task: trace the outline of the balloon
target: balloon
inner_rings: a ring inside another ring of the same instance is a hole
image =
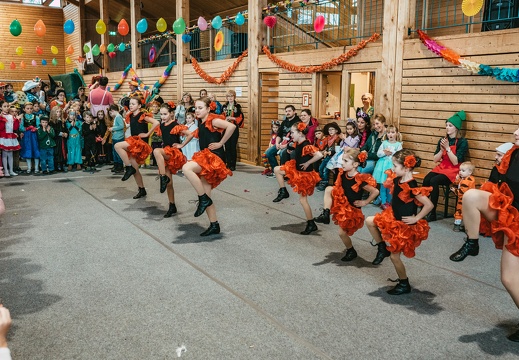
[[[148,27],[148,24],[146,19],[144,18],[140,20],[139,21],[136,26],[136,28],[137,32],[141,33],[141,34],[147,31]]]
[[[245,17],[240,13],[242,12],[238,12],[238,13],[235,19],[235,23],[240,26],[244,24],[245,22]]]
[[[53,45],[52,47],[51,45],[51,50],[52,54],[57,55],[58,53],[59,52],[57,47]]]
[[[57,66],[58,64],[58,62],[56,58],[53,58],[52,61],[52,65]]]
[[[100,48],[100,52],[103,53],[106,51],[106,46],[105,44],[101,44],[99,48]]]
[[[157,21],[156,26],[156,27],[159,32],[163,32],[166,31],[167,27],[167,24],[165,20],[162,17]]]
[[[271,16],[266,16],[263,20],[264,24],[268,27],[272,29],[276,24],[277,20],[276,16],[270,15]]]
[[[43,37],[45,35],[46,31],[46,27],[43,21],[41,19],[37,21],[34,27],[34,30],[37,36]]]
[[[19,36],[22,32],[22,27],[19,21],[17,20],[13,20],[10,25],[9,30],[10,28],[10,33],[14,36]]]
[[[19,45],[16,49],[16,54],[20,56],[23,55],[23,48],[20,46]]]
[[[42,59],[42,65],[45,66],[47,65],[47,61],[44,59]]]
[[[120,35],[125,36],[129,33],[129,26],[126,20],[124,19],[123,19],[119,22],[118,27],[118,31]]]
[[[75,29],[75,25],[73,21],[73,20],[70,19],[66,21],[63,26],[65,34],[71,34],[73,33]]]
[[[120,43],[119,46],[119,50],[120,52],[124,52],[126,48],[126,45],[124,43]]]
[[[191,35],[187,34],[183,34],[182,37],[183,44],[184,43],[189,43],[191,40]]]
[[[319,15],[315,18],[314,25],[314,29],[316,33],[319,33],[323,31],[325,24],[325,19],[323,15]]]
[[[13,62],[11,62],[10,65],[10,69],[14,70],[15,68],[16,70],[16,64]]]
[[[37,64],[36,60],[32,60],[31,64],[33,65],[31,66],[37,66]]]
[[[156,59],[156,50],[155,46],[152,46],[149,51],[149,53],[148,58],[150,63],[153,63]]]
[[[214,47],[217,52],[218,52],[222,49],[224,41],[224,36],[222,31],[219,31],[216,36],[214,42]]]
[[[100,48],[96,43],[92,48],[92,55],[95,56],[99,56],[100,54]]]
[[[219,16],[214,17],[211,23],[212,28],[217,30],[221,28],[222,26],[222,18],[218,15]]]
[[[109,54],[108,54],[111,59],[115,58],[116,57],[116,53],[112,51],[113,52],[109,52]]]
[[[207,30],[208,25],[206,20],[201,15],[198,19],[198,26],[201,31],[203,31]]]
[[[115,45],[112,43],[111,43],[107,46],[107,50],[110,54],[110,52],[114,52],[115,49]]]
[[[106,31],[106,25],[102,19],[99,19],[97,23],[96,24],[96,32],[101,35],[105,33]]]
[[[66,53],[70,55],[72,55],[74,53],[74,49],[72,45],[69,45],[67,48]]]
[[[65,60],[66,64],[71,64],[72,62],[70,58],[71,57],[66,57],[66,58]]]
[[[25,69],[26,67],[26,65],[24,61],[22,60],[20,63],[20,67],[21,69]]]
[[[3,62],[0,62],[0,70],[4,70],[5,68],[5,66]]]
[[[186,24],[183,18],[182,17],[175,20],[175,21],[173,25],[173,29],[175,33],[176,34],[178,35],[183,33],[185,31],[186,25]]]
[[[40,46],[36,46],[36,52],[38,55],[42,55],[43,54],[43,50]]]
[[[86,43],[83,48],[84,53],[89,53],[91,49]]]

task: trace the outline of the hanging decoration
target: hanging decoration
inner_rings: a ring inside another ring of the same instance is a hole
[[[52,64],[53,66],[57,66],[58,64],[58,60],[55,58],[52,59]]]
[[[99,47],[101,53],[105,53],[107,48],[105,44],[101,44]]]
[[[148,27],[148,23],[146,19],[144,18],[140,20],[139,21],[136,26],[136,28],[137,32],[141,33],[141,34],[147,31]]]
[[[118,48],[120,52],[124,52],[126,48],[126,45],[122,42],[121,42],[118,47]]]
[[[115,51],[115,45],[112,43],[110,43],[107,47],[107,51],[110,53]]]
[[[237,25],[240,26],[244,24],[245,22],[245,17],[241,14],[243,13],[239,12],[238,13],[236,16],[235,20],[234,20]]]
[[[36,46],[36,52],[38,55],[42,55],[43,54],[43,50],[40,46]]]
[[[463,14],[468,17],[474,16],[480,12],[483,6],[484,2],[484,0],[463,0],[461,7],[462,9]]]
[[[9,28],[11,35],[15,36],[15,37],[20,35],[22,32],[22,26],[20,22],[16,19],[12,21]]]
[[[24,61],[22,60],[20,63],[20,68],[22,69],[26,69],[26,65]]]
[[[43,66],[46,66],[47,65],[47,61],[44,59],[43,58],[41,62]]]
[[[215,16],[211,22],[211,27],[216,30],[219,30],[222,26],[222,19],[218,14],[216,17]]]
[[[16,64],[13,62],[11,62],[10,65],[10,69],[12,70],[16,69]]]
[[[131,74],[133,80],[137,81],[141,89],[146,90],[150,90],[150,86],[145,85],[141,79],[138,76],[132,67],[132,64],[129,64],[125,69],[122,74],[120,79],[113,89],[107,88],[107,90],[113,92],[118,90],[124,82],[128,75]],[[177,63],[173,62],[167,66],[162,75],[160,79],[156,82],[151,90],[149,97],[150,97],[157,93],[156,89],[158,89],[165,83],[171,72],[173,67]]]
[[[96,24],[96,32],[100,35],[102,35],[106,33],[106,29],[107,31],[106,25],[102,19],[99,19],[97,23]]]
[[[315,18],[314,23],[314,29],[316,33],[320,33],[324,30],[325,24],[325,19],[323,15],[319,15]]]
[[[95,44],[92,48],[92,55],[95,56],[99,56],[101,51],[100,50],[100,46],[99,48],[98,44]]]
[[[219,31],[216,36],[214,42],[214,47],[217,52],[221,51],[222,48],[224,43],[224,36],[222,31]]]
[[[185,30],[186,28],[186,24],[183,18],[181,17],[177,19],[176,19],[173,25],[173,31],[178,35],[182,34]]]
[[[116,56],[116,52],[112,52],[114,51],[108,53],[108,54],[111,59],[115,58]]]
[[[2,62],[0,62],[0,70],[4,70],[5,68],[5,64]]]
[[[66,53],[70,55],[72,55],[74,53],[74,49],[72,45],[69,45],[66,50]]]
[[[83,52],[85,53],[89,53],[91,50],[90,46],[87,44],[86,43],[83,47]]]
[[[481,64],[462,58],[453,50],[447,48],[437,43],[437,42],[430,38],[422,30],[417,30],[420,39],[425,46],[431,51],[448,61],[462,68],[475,74],[494,77],[498,80],[519,83],[519,68],[506,68],[494,67],[487,65]]]
[[[157,22],[156,25],[157,30],[162,33],[163,31],[164,33],[167,29],[167,24],[164,18],[161,17]]]
[[[201,32],[207,30],[208,26],[207,21],[201,15],[198,19],[197,24]]]
[[[247,56],[249,50],[245,50],[234,62],[228,69],[223,72],[219,78],[212,77],[205,72],[200,66],[197,61],[193,56],[191,59],[192,65],[196,73],[203,79],[208,83],[221,84],[229,80],[232,75],[241,61]]]
[[[39,19],[34,26],[34,30],[37,36],[43,37],[46,33],[46,26],[42,20],[40,19]]]
[[[73,21],[73,20],[70,19],[66,21],[63,26],[64,30],[65,33],[70,35],[71,34],[73,33],[75,29],[75,25]]]
[[[313,73],[330,69],[343,63],[347,61],[351,58],[357,55],[359,51],[363,49],[369,42],[374,42],[381,36],[375,32],[369,39],[361,41],[359,44],[352,48],[346,53],[342,54],[338,57],[331,60],[320,65],[310,66],[300,66],[293,64],[287,62],[283,60],[272,54],[267,46],[263,46],[263,51],[271,61],[284,69],[292,72],[305,73]]]
[[[150,63],[154,63],[156,59],[157,51],[156,52],[156,48],[154,45],[149,49],[148,59]]]
[[[23,54],[23,48],[20,46],[18,46],[15,51],[18,56],[22,56]]]
[[[183,33],[182,38],[183,43],[189,43],[191,40],[191,35],[189,34],[184,34]]]
[[[118,27],[118,31],[120,35],[125,36],[129,33],[129,26],[126,20],[124,19],[123,19],[119,22]]]
[[[112,92],[118,90],[124,82],[124,81],[127,77],[130,70],[131,68],[132,70],[132,64],[129,64],[125,69],[122,74],[120,79],[113,89],[109,88],[107,88],[107,90]]]
[[[169,64],[164,71],[161,77],[154,85],[154,89],[157,89],[161,87],[166,81],[168,77],[169,77],[173,67],[173,66],[177,63],[173,62]]]
[[[277,20],[276,16],[272,15],[268,15],[270,16],[266,16],[263,20],[263,23],[268,27],[271,29],[273,29],[277,22]]]
[[[72,59],[71,61],[70,57],[67,56],[65,59],[66,64],[68,64],[68,65],[72,63]]]
[[[57,55],[59,51],[57,47],[53,45],[52,47],[51,45],[51,53],[55,55]]]
[[[36,60],[32,60],[31,64],[33,65],[31,66],[37,66],[37,64]]]

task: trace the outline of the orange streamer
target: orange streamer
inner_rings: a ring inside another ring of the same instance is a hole
[[[240,62],[247,56],[249,50],[245,50],[235,61],[228,69],[223,72],[219,78],[216,78],[209,75],[202,69],[195,58],[191,58],[192,65],[196,73],[203,79],[208,83],[221,84],[229,80],[232,75],[235,71]]]

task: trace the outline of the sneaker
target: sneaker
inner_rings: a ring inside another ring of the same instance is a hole
[[[372,204],[376,206],[380,206],[382,203],[381,199],[382,198],[378,197],[376,199],[372,201]]]
[[[267,179],[268,178],[275,178],[275,174],[272,172],[268,174],[266,174]]]
[[[13,171],[14,172],[10,172],[10,176],[18,176],[18,173],[17,173]]]
[[[391,207],[391,204],[390,203],[386,203],[381,205],[380,206],[382,210],[386,210],[386,209]]]
[[[268,175],[273,172],[269,169],[264,169],[264,171],[260,174],[264,175]]]

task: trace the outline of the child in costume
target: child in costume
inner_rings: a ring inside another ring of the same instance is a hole
[[[383,212],[367,218],[366,223],[369,230],[378,247],[378,252],[372,264],[377,265],[381,263],[385,257],[390,256],[398,276],[398,284],[387,292],[391,295],[398,295],[409,293],[411,289],[405,268],[400,256],[402,251],[406,257],[414,257],[416,249],[422,241],[428,239],[429,225],[424,218],[433,208],[433,204],[428,198],[431,188],[418,187],[417,181],[413,179],[413,169],[421,164],[421,159],[416,157],[410,150],[403,149],[393,154],[393,161],[394,173],[388,170],[388,178],[384,185],[392,187],[392,206],[387,208]],[[418,206],[424,207],[418,212]]]
[[[54,149],[54,165],[57,171],[61,171],[68,172],[66,161],[67,161],[67,143],[68,131],[66,127],[66,120],[63,115],[63,110],[58,106],[52,109],[50,115],[49,122],[54,130],[56,147]]]
[[[82,122],[78,120],[76,112],[73,110],[69,110],[67,118],[66,127],[69,134],[67,141],[67,157],[68,171],[75,170],[81,170],[82,158]]]
[[[393,155],[398,151],[402,149],[402,142],[401,135],[398,130],[394,125],[389,125],[386,129],[386,133],[383,137],[382,143],[377,152],[378,160],[373,171],[373,175],[380,189],[380,196],[379,194],[381,208],[384,210],[391,204],[391,198],[390,189],[383,186],[383,185],[387,178],[386,171],[391,169],[393,165],[392,160]]]
[[[40,126],[37,132],[38,139],[40,152],[40,162],[42,170],[42,174],[45,175],[50,174],[54,172],[54,149],[56,145],[54,138],[55,138],[55,133],[53,128],[49,125],[49,121],[48,117],[43,116],[40,120]]]
[[[286,162],[284,165],[275,167],[274,172],[280,188],[278,192],[278,196],[272,202],[278,202],[290,196],[284,184],[284,175],[288,178],[288,183],[300,196],[300,202],[306,215],[307,223],[305,230],[300,233],[306,235],[318,230],[312,215],[311,207],[308,203],[307,197],[313,194],[315,185],[320,181],[319,174],[313,170],[311,165],[323,157],[323,154],[306,139],[308,128],[306,124],[302,122],[297,122],[291,128],[292,139],[296,147],[293,151],[295,152],[295,158]]]
[[[21,137],[22,141],[21,147],[20,157],[26,159],[27,163],[27,174],[31,174],[31,162],[34,158],[34,174],[39,174],[39,165],[40,155],[38,145],[37,130],[40,124],[40,119],[33,114],[33,104],[30,102],[26,102],[24,106],[24,112],[20,126]]]
[[[163,144],[163,148],[155,148],[153,151],[155,159],[157,163],[160,179],[160,193],[167,192],[169,203],[169,207],[164,217],[167,218],[177,213],[174,195],[173,180],[172,175],[177,173],[187,161],[185,156],[180,149],[181,149],[188,143],[192,136],[189,132],[187,126],[183,125],[179,125],[174,116],[174,112],[175,108],[173,102],[163,104],[160,109],[161,122],[160,123],[160,131],[162,135]],[[187,133],[186,141],[181,144],[180,137],[180,133]]]
[[[333,187],[327,187],[325,191],[324,200],[324,209],[320,216],[313,220],[320,223],[329,224],[331,213],[334,223],[339,226],[339,235],[341,239],[346,247],[346,252],[340,261],[351,261],[357,257],[357,253],[354,248],[350,237],[359,229],[363,227],[364,223],[364,216],[360,208],[365,206],[375,199],[379,193],[376,187],[376,182],[370,174],[360,174],[357,169],[361,163],[367,159],[367,155],[365,152],[361,153],[358,149],[350,148],[346,148],[343,154],[341,163],[342,167],[339,171],[337,178]],[[368,191],[370,196],[365,200],[362,200],[362,196],[363,190]]]
[[[226,163],[228,168],[232,171],[234,171],[236,167],[237,157],[237,152],[239,133],[239,129],[243,127],[245,122],[244,119],[244,115],[241,108],[241,105],[236,102],[236,92],[233,90],[227,90],[226,97],[227,101],[222,107],[222,114],[226,115],[226,120],[237,126],[233,133],[228,142],[226,143],[225,150],[227,162]]]
[[[198,138],[192,138],[191,141],[187,142],[185,146],[182,148],[182,152],[186,157],[189,162],[192,158],[194,153],[200,151],[200,147]],[[187,112],[185,116],[185,124],[190,132],[193,133],[198,129],[198,124],[195,118],[194,113]],[[181,141],[184,142],[188,138],[185,136],[181,136]]]
[[[0,117],[0,147],[2,154],[2,161],[0,165],[4,167],[4,177],[17,176],[18,174],[14,171],[13,156],[14,151],[19,150],[20,146],[17,133],[20,123],[18,119],[9,113],[10,106],[7,101],[1,100],[0,103],[1,112]]]
[[[271,124],[271,140],[270,140],[268,148],[270,148],[276,145],[277,132],[278,132],[280,124],[280,122],[276,120],[273,120]],[[267,176],[273,173],[273,169],[270,168],[270,164],[265,153],[263,153],[262,156],[263,164],[265,168],[265,169],[262,173],[262,175],[267,175]]]
[[[340,150],[334,154],[326,166],[329,170],[334,172],[334,178],[337,173],[337,169],[342,168],[342,158],[345,150],[350,148],[354,149],[359,147],[360,139],[358,134],[358,130],[356,124],[353,119],[348,119],[348,123],[346,125],[346,132],[338,135],[341,140],[339,144]]]
[[[126,116],[125,123],[130,124],[131,132],[131,136],[124,141],[117,143],[115,147],[125,166],[125,172],[121,180],[126,182],[133,174],[138,187],[138,193],[132,198],[138,199],[147,195],[141,174],[139,170],[139,165],[142,165],[152,150],[148,143],[148,138],[159,125],[159,122],[141,109],[143,101],[141,96],[136,95],[131,97],[129,104],[129,110]],[[152,124],[151,130],[148,127],[148,123]]]
[[[457,197],[457,201],[456,208],[454,215],[455,220],[453,229],[456,233],[462,231],[462,212],[463,196],[465,192],[476,187],[475,179],[472,175],[476,167],[469,161],[467,162],[463,162],[460,166],[459,173],[454,183],[455,187],[451,187],[450,191],[454,192]]]
[[[86,165],[84,171],[87,172],[93,172],[96,170],[95,168],[97,152],[97,140],[99,137],[99,130],[97,124],[94,120],[93,116],[90,111],[85,111],[83,114],[84,123],[82,125],[82,132],[84,143],[83,154],[85,158]]]
[[[20,150],[16,150],[13,153],[13,161],[14,171],[19,174],[23,172],[19,165],[20,155]],[[13,118],[17,118],[20,125],[21,121],[21,115],[19,115],[19,110],[15,105],[11,105],[9,110],[9,114],[13,116]],[[20,135],[19,128],[18,129],[17,134],[19,141],[20,145],[20,149],[21,149]]]
[[[330,180],[332,180],[331,184],[333,184],[333,178],[329,179],[330,171],[327,166],[329,162],[334,155],[336,151],[335,147],[339,144],[340,139],[339,136],[341,133],[341,129],[335,121],[324,126],[323,133],[324,131],[326,145],[325,149],[321,153],[323,154],[323,158],[319,168],[319,173],[321,180],[317,188],[318,191],[322,191],[330,184]]]
[[[210,114],[210,99],[206,97],[195,101],[195,112],[196,116],[199,121],[199,126],[193,135],[198,137],[201,151],[194,154],[192,160],[187,162],[183,167],[182,171],[197,193],[199,198],[197,210],[193,216],[197,217],[203,214],[206,209],[210,224],[209,228],[200,234],[200,236],[206,236],[220,233],[220,227],[216,215],[215,205],[210,197],[212,189],[216,187],[228,176],[232,175],[232,172],[226,168],[224,146],[227,141],[235,130],[237,126],[230,122],[226,121],[223,115]]]
[[[96,160],[95,158],[97,164],[104,164],[110,162],[111,155],[110,154],[112,149],[110,147],[107,151],[105,145],[108,145],[102,141],[104,137],[107,132],[107,116],[105,110],[98,110],[96,116],[94,120],[98,134],[97,133],[96,148]]]
[[[17,94],[13,91],[13,85],[9,83],[6,86],[6,90],[4,93],[4,99],[11,105],[17,102],[18,98]]]

